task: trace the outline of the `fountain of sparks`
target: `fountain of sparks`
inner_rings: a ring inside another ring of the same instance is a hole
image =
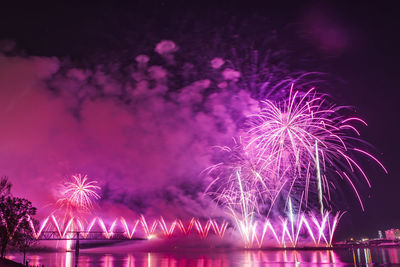
[[[169,239],[173,237],[206,239],[211,233],[219,238],[223,239],[226,235],[226,231],[230,226],[228,222],[224,221],[219,222],[215,219],[201,220],[196,218],[186,221],[178,219],[168,222],[161,216],[157,219],[153,220],[147,220],[143,215],[133,220],[129,220],[123,217],[119,217],[112,220],[105,220],[100,217],[95,217],[85,222],[78,218],[71,218],[65,225],[62,218],[51,215],[42,221],[37,229],[31,222],[31,225],[35,238],[39,240],[76,240],[77,237],[81,240],[124,240],[147,239],[157,238],[162,239]],[[255,222],[248,230],[249,233],[247,243],[247,247],[299,247],[299,241],[307,239],[301,246],[307,245],[312,246],[331,246],[334,233],[341,215],[340,213],[333,215],[326,211],[322,220],[319,220],[318,216],[308,216],[304,213],[295,215],[293,227],[288,227],[288,219],[283,219],[278,222],[273,222],[268,219],[261,223]],[[75,235],[79,232],[79,238]],[[74,236],[69,234],[74,232]]]

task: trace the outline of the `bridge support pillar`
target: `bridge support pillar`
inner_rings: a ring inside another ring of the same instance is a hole
[[[77,256],[79,255],[79,251],[80,247],[78,246],[80,246],[79,242],[80,232],[76,232],[76,236],[75,251],[75,255]]]

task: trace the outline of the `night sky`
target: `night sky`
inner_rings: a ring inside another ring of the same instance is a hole
[[[223,30],[231,23],[233,29],[227,30],[228,34],[236,28],[252,29],[248,36],[264,36],[276,30],[284,48],[289,51],[288,64],[294,63],[294,68],[303,68],[309,71],[325,72],[328,86],[322,89],[333,97],[340,105],[352,105],[356,113],[368,122],[369,126],[362,129],[362,137],[374,147],[375,154],[388,169],[390,175],[385,175],[377,166],[366,160],[363,164],[373,183],[372,190],[366,187],[362,190],[366,208],[362,213],[355,198],[349,197],[347,207],[349,211],[344,217],[339,229],[339,238],[354,235],[377,236],[377,230],[400,227],[399,197],[400,181],[400,170],[398,159],[400,128],[398,123],[400,114],[398,83],[400,55],[400,38],[398,34],[400,23],[396,7],[377,2],[357,4],[353,2],[344,3],[302,1],[292,4],[287,1],[272,3],[265,1],[246,4],[242,1],[233,4],[228,1],[204,1],[190,4],[185,1],[132,1],[128,4],[116,1],[112,4],[101,1],[89,3],[62,4],[53,1],[45,4],[33,3],[27,5],[20,3],[0,9],[0,39],[15,40],[18,57],[34,56],[63,58],[72,65],[85,66],[106,62],[134,60],[135,56],[152,50],[157,42],[164,39],[174,40],[183,49],[190,46],[200,50],[214,31]],[[9,175],[17,190],[22,191],[17,178],[0,170],[0,174]],[[240,33],[238,44],[245,33]]]

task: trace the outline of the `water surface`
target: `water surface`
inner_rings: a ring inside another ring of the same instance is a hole
[[[89,267],[96,266],[107,267],[160,266],[162,267],[179,266],[287,266],[368,266],[373,264],[386,265],[400,264],[400,248],[358,248],[360,249],[326,250],[301,250],[297,251],[289,250],[217,250],[193,250],[161,252],[124,252],[118,253],[90,252],[90,253],[82,251],[77,258],[73,252],[35,252],[28,255],[29,264],[33,266],[52,266],[63,267],[78,266]],[[9,258],[21,263],[23,259],[21,254],[9,255]]]

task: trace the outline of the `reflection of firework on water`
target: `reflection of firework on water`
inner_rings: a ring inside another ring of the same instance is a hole
[[[269,217],[271,210],[278,211],[280,216],[288,212],[288,232],[293,239],[296,226],[303,213],[312,211],[315,207],[319,206],[321,218],[331,225],[329,213],[324,207],[332,208],[333,190],[338,188],[341,180],[349,184],[357,197],[363,210],[365,210],[355,182],[358,175],[371,187],[370,181],[363,170],[354,158],[354,153],[360,153],[377,162],[386,173],[385,168],[375,157],[355,145],[363,141],[358,139],[359,133],[354,124],[358,123],[367,124],[362,120],[355,117],[348,117],[344,116],[346,108],[329,105],[327,98],[318,94],[312,89],[304,93],[293,91],[293,84],[286,100],[277,103],[267,100],[261,102],[261,108],[260,113],[248,116],[249,128],[240,143],[236,142],[233,148],[222,147],[223,161],[209,168],[208,173],[213,179],[206,191],[219,203],[227,207],[235,222],[247,246],[251,243],[254,228],[257,224],[257,217]],[[336,215],[332,222],[335,227],[340,216]]]
[[[66,206],[72,208],[77,208],[83,210],[88,210],[93,207],[92,201],[101,197],[95,192],[101,188],[96,185],[97,181],[88,181],[88,177],[86,175],[82,176],[81,174],[77,174],[72,176],[72,182],[67,182],[63,184],[62,192],[62,198],[57,201],[63,206]]]

